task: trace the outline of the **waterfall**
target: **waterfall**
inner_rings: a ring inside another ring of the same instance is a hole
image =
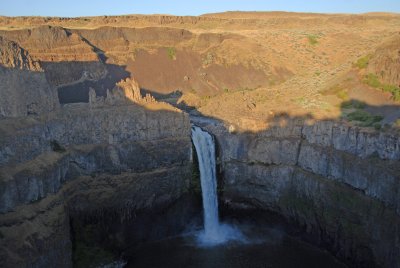
[[[192,139],[196,149],[199,164],[201,185],[202,192],[204,220],[204,239],[209,240],[215,239],[218,235],[219,220],[218,211],[217,188],[216,173],[215,150],[214,138],[208,133],[196,126],[192,126]]]
[[[241,235],[240,231],[228,225],[219,223],[217,189],[216,171],[215,150],[215,145],[213,137],[207,132],[196,126],[192,126],[192,138],[197,154],[199,165],[202,194],[204,221],[204,231],[199,235],[199,239],[202,244],[211,245],[222,243],[231,240],[243,240],[243,236]]]

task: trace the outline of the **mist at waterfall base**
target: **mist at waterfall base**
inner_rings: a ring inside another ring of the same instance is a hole
[[[198,237],[199,245],[204,246],[212,246],[234,240],[239,241],[246,242],[245,238],[238,228],[236,228],[227,224],[220,224],[219,219],[218,210],[217,187],[216,172],[215,149],[215,143],[213,138],[209,133],[196,126],[192,126],[192,139],[195,146],[199,164],[201,188],[202,192],[204,223],[204,230],[199,233]]]
[[[195,146],[200,170],[203,206],[203,226],[188,225],[186,232],[180,235],[144,244],[131,251],[128,258],[126,267],[155,268],[183,267],[202,268],[221,268],[225,267],[234,268],[252,267],[257,268],[276,267],[283,268],[296,267],[300,268],[321,267],[346,267],[326,251],[302,241],[301,235],[296,229],[294,233],[282,218],[268,213],[261,215],[258,211],[241,213],[235,210],[230,212],[225,211],[223,216],[224,222],[219,222],[215,157],[215,144],[212,136],[197,126],[192,126],[192,139]]]

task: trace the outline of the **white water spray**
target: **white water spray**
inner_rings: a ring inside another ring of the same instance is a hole
[[[201,185],[202,192],[204,220],[204,231],[199,236],[200,243],[204,245],[213,245],[223,243],[229,240],[244,240],[244,238],[240,231],[228,225],[219,223],[218,208],[216,171],[215,150],[215,145],[213,137],[208,133],[196,126],[192,126],[192,139],[197,153],[199,165]]]

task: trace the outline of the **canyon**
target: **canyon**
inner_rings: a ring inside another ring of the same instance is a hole
[[[229,12],[190,17],[160,15],[148,16],[135,15],[74,18],[26,17],[0,17],[0,267],[85,267],[116,259],[135,246],[181,234],[191,222],[201,222],[201,212],[198,170],[191,134],[192,123],[213,135],[216,145],[218,192],[222,210],[277,214],[301,231],[309,243],[329,251],[332,256],[351,267],[400,267],[400,104],[397,96],[400,84],[400,15],[375,13],[355,15],[271,12]]]

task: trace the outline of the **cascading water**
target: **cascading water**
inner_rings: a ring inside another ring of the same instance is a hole
[[[215,151],[215,146],[213,138],[210,134],[204,131],[200,127],[193,126],[192,131],[192,137],[197,153],[199,165],[204,213],[204,239],[209,240],[215,239],[218,234],[219,221],[218,210],[218,204],[216,191],[217,187],[216,182],[216,174]]]
[[[215,145],[213,137],[207,132],[196,126],[192,126],[192,139],[197,153],[199,165],[201,185],[202,192],[204,220],[204,231],[198,236],[202,245],[213,245],[222,243],[231,240],[244,240],[244,238],[240,231],[228,225],[219,223],[218,208],[216,171],[215,150]]]

